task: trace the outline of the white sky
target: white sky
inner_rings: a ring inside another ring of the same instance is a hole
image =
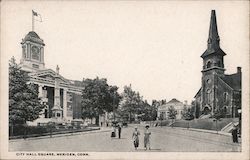
[[[14,55],[19,63],[21,56],[21,40],[31,29],[31,10],[33,9],[37,12],[42,15],[43,23],[36,22],[35,26],[35,30],[45,43],[45,62],[46,68],[50,68],[55,70],[57,63],[60,67],[60,74],[69,79],[78,80],[82,80],[82,78],[94,78],[97,76],[108,79],[108,83],[119,87],[122,93],[123,86],[131,83],[133,89],[139,91],[144,98],[150,101],[153,99],[165,99],[168,101],[174,97],[182,101],[188,100],[189,104],[200,87],[201,83],[201,78],[202,60],[199,56],[206,50],[211,9],[216,9],[218,29],[221,41],[221,47],[226,54],[224,61],[227,74],[236,73],[236,66],[241,66],[243,74],[247,74],[248,64],[249,38],[248,25],[249,2],[245,1],[215,1],[211,2],[191,1],[158,1],[154,2],[150,1],[108,1],[104,2],[96,1],[54,1],[50,2],[34,1],[3,1],[1,5],[1,45],[2,51],[1,58],[5,63]]]

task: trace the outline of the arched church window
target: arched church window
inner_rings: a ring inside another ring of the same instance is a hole
[[[217,63],[218,67],[221,67],[221,61],[218,61]]]
[[[226,115],[227,112],[227,106],[224,106],[223,111]]]
[[[207,95],[207,102],[210,103],[211,103],[212,97],[211,89],[207,89],[206,93]]]
[[[223,97],[223,101],[226,102],[228,98],[228,93],[226,92],[224,92]]]
[[[206,68],[210,68],[211,67],[211,63],[212,62],[208,61],[206,67]]]

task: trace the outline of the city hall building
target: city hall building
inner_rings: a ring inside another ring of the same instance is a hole
[[[21,61],[19,65],[21,69],[27,72],[30,78],[30,83],[38,84],[39,90],[39,98],[41,98],[41,103],[44,103],[46,106],[42,112],[40,117],[32,123],[46,123],[52,120],[59,122],[69,122],[75,119],[81,119],[81,109],[80,105],[81,101],[82,84],[80,81],[70,80],[63,77],[59,72],[59,68],[57,65],[56,71],[49,69],[45,67],[44,57],[45,55],[44,50],[45,44],[43,40],[34,31],[30,31],[24,38],[21,43],[22,49],[22,56]]]
[[[241,67],[237,67],[237,72],[233,74],[225,74],[224,61],[224,57],[226,54],[220,47],[220,39],[218,34],[216,18],[215,10],[212,10],[210,24],[208,41],[207,42],[207,48],[205,52],[200,56],[203,60],[202,79],[201,87],[195,96],[196,118],[201,117],[199,118],[206,117],[210,117],[217,111],[224,112],[226,117],[237,117],[239,113],[238,114],[238,109],[241,109]]]

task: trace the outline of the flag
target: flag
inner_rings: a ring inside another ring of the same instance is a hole
[[[34,16],[38,16],[37,12],[36,12],[32,10],[32,12]]]
[[[39,14],[33,10],[32,11],[33,16],[39,17],[40,19],[39,20],[34,18],[34,20],[41,22],[42,22],[42,18],[40,14]]]

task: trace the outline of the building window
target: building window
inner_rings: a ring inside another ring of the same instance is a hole
[[[39,48],[36,46],[32,46],[31,50],[32,56],[31,54],[32,59],[37,60],[41,59],[40,58],[40,48]]]
[[[224,106],[223,110],[224,114],[227,114],[228,110],[227,111],[227,106]]]
[[[226,102],[228,98],[228,93],[226,92],[224,92],[223,97],[223,101]]]
[[[206,93],[207,95],[207,102],[210,104],[212,100],[212,96],[211,89],[207,89]]]
[[[221,67],[221,61],[218,61],[217,63],[218,67]]]
[[[32,67],[38,69],[39,67],[40,66],[36,64],[32,64]]]
[[[212,62],[208,61],[206,67],[206,68],[210,68],[211,67],[211,63]]]
[[[22,46],[23,58],[26,58],[26,47],[24,46]]]
[[[211,79],[207,79],[207,83],[210,84],[211,83]]]
[[[57,113],[57,117],[60,117],[60,113]]]

